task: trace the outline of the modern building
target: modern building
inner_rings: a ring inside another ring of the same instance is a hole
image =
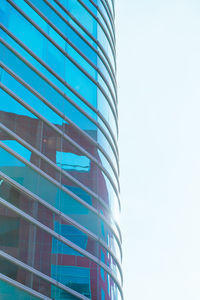
[[[0,0],[0,7],[0,127],[0,299],[35,299],[76,299],[119,300],[123,299],[122,291],[121,250],[121,236],[118,221],[120,210],[118,170],[118,151],[117,147],[118,125],[116,78],[114,12],[114,0]]]

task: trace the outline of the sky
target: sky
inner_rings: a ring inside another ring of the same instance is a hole
[[[116,21],[117,43],[118,77],[119,117],[120,136],[119,141],[121,175],[120,173],[122,213],[121,222],[123,238],[123,254],[124,292],[125,300],[200,300],[200,294],[200,0],[116,0]]]

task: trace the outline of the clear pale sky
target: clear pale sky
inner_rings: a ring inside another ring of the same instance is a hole
[[[200,0],[116,0],[117,28],[117,46],[120,124],[120,144],[122,220],[124,263],[124,288],[125,300],[200,300],[200,294]]]

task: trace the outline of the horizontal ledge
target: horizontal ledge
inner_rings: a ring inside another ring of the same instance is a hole
[[[46,82],[63,97],[75,107],[83,114],[93,123],[99,128],[107,140],[111,147],[115,156],[117,162],[118,156],[118,152],[117,143],[113,132],[110,126],[106,120],[105,120],[103,115],[95,108],[84,98],[69,85],[54,71],[45,63],[39,58],[28,48],[21,42],[10,32],[2,25],[0,23],[0,27],[26,51],[45,68],[58,80],[72,92],[77,97],[84,103],[96,114],[97,114],[105,125],[108,131],[112,138],[112,141],[103,127],[87,113],[81,108],[54,84],[39,71],[28,61],[20,54],[7,43],[7,42],[0,38],[0,40],[3,44],[5,46],[13,53],[40,77]]]
[[[121,288],[121,286],[112,269],[111,269],[106,265],[100,261],[100,259],[91,254],[87,251],[81,248],[69,240],[65,238],[48,227],[27,214],[9,203],[1,197],[0,198],[0,204],[1,204],[14,212],[31,223],[43,230],[51,236],[55,238],[79,253],[95,263],[99,266],[103,268],[112,278],[119,288]]]
[[[120,249],[121,249],[121,241],[120,239],[121,235],[119,234],[119,238],[117,235],[115,231],[111,226],[105,217],[97,211],[97,209],[87,203],[82,199],[78,196],[65,187],[60,185],[57,181],[44,172],[40,169],[31,163],[26,161],[25,159],[15,152],[9,148],[4,144],[0,142],[0,146],[9,153],[18,159],[26,165],[42,176],[53,184],[59,188],[72,198],[80,203],[104,221],[108,226],[111,230],[115,237]],[[113,221],[115,225],[116,226],[116,222],[113,219]],[[116,228],[116,231],[119,233],[119,230]]]
[[[8,283],[13,286],[18,288],[23,291],[28,293],[33,296],[43,300],[52,300],[52,299],[46,296],[45,296],[38,292],[30,288],[29,287],[22,284],[17,281],[10,278],[1,273],[0,274],[0,280],[1,280]],[[0,294],[1,296],[1,292],[0,290]]]
[[[0,83],[0,87],[9,95],[25,107],[45,123],[48,125],[58,133],[62,137],[72,145],[79,149],[80,145],[79,148],[74,141],[73,144],[71,140],[67,135],[62,133],[57,127],[48,121],[46,119],[33,109],[26,103],[17,96],[4,85],[5,84]],[[100,202],[102,202],[103,205],[106,209],[111,210],[104,200],[100,200],[101,198],[97,193],[93,191],[67,172],[61,169],[61,172],[72,181]],[[112,181],[108,180],[113,188],[113,192],[114,191],[118,201],[119,211],[121,210],[121,205],[119,195],[117,190],[115,186],[113,185]],[[84,150],[80,151],[85,154],[86,154],[87,157],[90,157],[89,152],[88,154],[86,150],[82,151]],[[40,155],[44,160],[49,161],[49,159],[40,154]],[[105,173],[108,173],[104,171],[104,173],[107,177],[109,179],[108,175]],[[31,163],[26,160],[24,160],[28,163]],[[21,137],[20,140],[22,140]],[[58,168],[57,165],[56,168]]]
[[[35,275],[52,284],[64,290],[74,296],[84,300],[88,300],[90,299],[86,297],[67,287],[59,282],[35,269],[24,263],[20,261],[12,256],[1,250],[0,251],[0,257],[4,257],[3,258],[8,260],[13,263]]]
[[[121,265],[118,259],[114,253],[108,245],[100,238],[95,234],[85,227],[59,210],[29,190],[12,179],[0,171],[0,178],[4,180],[6,182],[25,195],[27,195],[31,201],[36,201],[45,207],[53,213],[54,213],[59,216],[67,222],[71,224],[76,228],[86,234],[91,238],[94,240],[99,242],[102,246],[102,247],[106,249],[114,259],[119,268],[120,272],[121,273],[122,273],[121,269]],[[117,244],[119,247],[120,254],[122,254],[121,251],[122,251],[116,239]],[[111,228],[108,226],[114,236],[114,238],[116,238]],[[96,216],[99,217],[99,216],[100,215]]]

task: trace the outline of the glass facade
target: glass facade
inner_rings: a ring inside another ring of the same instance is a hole
[[[118,151],[117,145],[118,125],[116,78],[114,12],[114,0],[1,0],[0,9],[0,165],[0,299],[10,299],[11,295],[17,299],[93,299],[122,300],[121,235],[118,223],[120,213]]]

